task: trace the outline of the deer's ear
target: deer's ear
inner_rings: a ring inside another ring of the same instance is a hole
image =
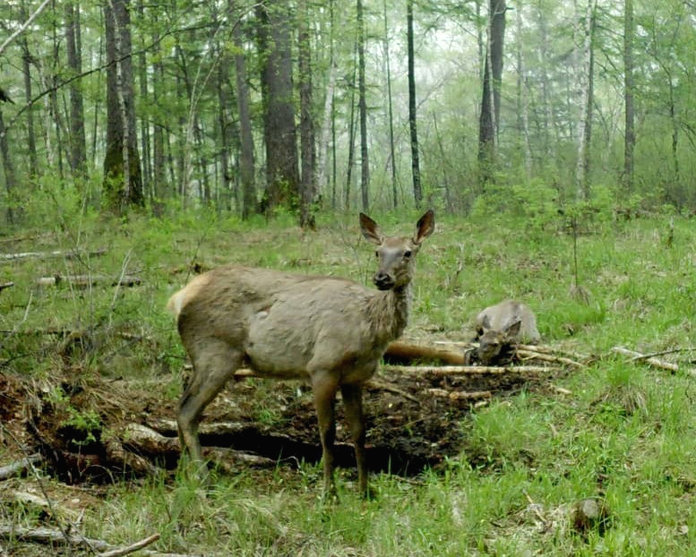
[[[485,314],[481,321],[481,328],[482,334],[484,330],[489,329],[491,328],[489,316]]]
[[[504,332],[507,338],[514,338],[519,334],[521,326],[521,321],[519,319],[507,326]]]
[[[379,226],[376,222],[364,213],[360,213],[360,225],[362,234],[367,240],[379,245],[382,243],[383,239]]]
[[[417,223],[416,228],[416,233],[413,239],[413,242],[418,245],[419,244],[434,231],[434,212],[431,208],[421,217]]]

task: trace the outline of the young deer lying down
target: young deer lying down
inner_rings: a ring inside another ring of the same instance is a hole
[[[486,365],[496,363],[504,351],[512,345],[522,342],[534,344],[539,342],[540,336],[537,329],[535,315],[529,307],[522,303],[512,300],[506,300],[496,305],[490,306],[481,311],[476,318],[476,331],[479,344],[477,352],[479,361]]]
[[[312,388],[323,452],[325,491],[334,492],[333,468],[335,428],[334,398],[340,388],[355,450],[360,492],[367,494],[367,469],[365,455],[365,430],[362,406],[362,384],[372,376],[389,342],[400,336],[407,323],[414,261],[421,244],[434,230],[434,214],[431,209],[419,219],[414,237],[384,237],[375,221],[361,213],[360,223],[363,236],[378,246],[376,251],[378,268],[372,280],[379,290],[373,290],[346,279],[322,276],[303,276],[265,269],[236,266],[224,266],[198,276],[169,299],[168,307],[176,316],[182,342],[193,364],[193,374],[181,399],[177,420],[181,442],[195,462],[203,460],[197,430],[202,412],[239,367],[248,366],[259,375],[283,379],[300,378],[309,380]]]

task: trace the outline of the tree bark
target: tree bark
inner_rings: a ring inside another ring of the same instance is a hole
[[[315,229],[316,225],[315,218],[311,211],[315,190],[315,162],[314,125],[312,111],[312,81],[311,58],[309,27],[309,12],[306,0],[298,0],[299,81],[300,97],[300,128],[301,162],[302,167],[300,189],[300,226],[304,229]]]
[[[29,169],[31,177],[36,177],[39,173],[39,168],[36,145],[33,105],[31,66],[33,59],[29,50],[29,45],[26,36],[22,36],[20,43],[22,50],[22,56],[24,80],[26,109],[27,127],[27,143],[29,158]],[[22,17],[26,20],[26,10],[24,2],[22,4]]]
[[[357,20],[358,32],[357,36],[358,58],[358,80],[359,98],[358,105],[359,109],[361,157],[361,188],[362,208],[364,212],[369,211],[369,162],[367,138],[367,115],[366,92],[365,65],[365,31],[362,0],[357,0]]]
[[[107,70],[107,130],[106,153],[104,161],[104,182],[108,207],[120,214],[125,212],[129,206],[143,206],[144,201],[135,123],[134,90],[131,57],[130,19],[128,10],[129,0],[107,0],[104,6],[107,61],[110,65]]]
[[[249,105],[249,92],[247,82],[246,60],[243,47],[240,23],[236,22],[233,29],[233,38],[236,49],[234,59],[235,63],[237,94],[236,96],[240,130],[240,172],[242,196],[242,218],[247,219],[256,209],[255,172],[254,150],[251,119]]]
[[[634,21],[633,0],[624,0],[624,84],[625,122],[624,176],[624,185],[627,192],[631,193],[633,189],[635,136],[634,121],[635,117],[634,108],[634,89],[635,85],[634,78],[633,40],[635,32]]]
[[[294,207],[297,201],[299,178],[294,106],[293,101],[292,62],[290,41],[289,18],[290,14],[287,0],[270,0],[256,5],[258,39],[261,56],[261,72],[264,124],[264,134],[266,149],[266,174],[267,188],[264,198],[267,213],[279,206]]]
[[[70,107],[69,121],[70,137],[70,164],[72,173],[74,177],[84,178],[86,174],[86,139],[84,117],[84,107],[82,91],[78,80],[69,85]],[[65,3],[66,21],[66,47],[68,66],[74,76],[82,74],[81,51],[80,4],[69,1]]]
[[[393,104],[391,80],[391,70],[389,44],[389,30],[388,21],[387,0],[384,0],[383,5],[384,27],[384,43],[386,71],[387,93],[388,115],[389,139],[389,158],[391,170],[393,205],[394,209],[398,207],[397,185],[397,177],[395,155]]]
[[[0,152],[4,169],[5,179],[5,183],[7,195],[6,219],[9,224],[14,224],[17,219],[19,209],[15,207],[16,201],[16,176],[13,161],[10,152],[8,139],[1,107],[0,109]]]
[[[576,173],[575,177],[577,196],[578,200],[589,200],[589,173],[593,92],[593,67],[594,63],[593,54],[594,21],[596,6],[596,0],[588,0],[586,10],[579,25],[583,30],[584,37],[582,55],[582,64],[578,78],[578,100],[581,108],[578,120],[578,147]]]
[[[416,208],[420,207],[422,199],[422,193],[419,160],[419,150],[417,130],[417,116],[414,61],[414,42],[413,19],[413,0],[407,0],[407,29],[408,73],[409,109],[409,118],[410,138],[412,161],[412,173],[414,200]]]

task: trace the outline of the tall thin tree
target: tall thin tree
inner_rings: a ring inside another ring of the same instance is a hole
[[[363,211],[369,211],[369,164],[367,134],[367,114],[366,91],[365,64],[365,29],[362,0],[357,0],[357,20],[358,32],[357,36],[358,60],[358,93],[359,97],[358,104],[359,109],[361,158],[361,189],[362,205]]]
[[[417,112],[415,78],[414,46],[413,11],[413,0],[407,0],[407,42],[409,106],[409,116],[410,138],[412,161],[412,173],[414,200],[416,207],[420,207],[422,199],[422,193],[419,160],[419,149],[417,129]]]
[[[625,114],[625,132],[624,137],[625,141],[624,158],[624,186],[629,193],[633,190],[634,168],[634,150],[636,140],[634,122],[635,117],[634,108],[634,90],[635,86],[634,73],[633,42],[635,33],[633,0],[624,0],[624,92]]]

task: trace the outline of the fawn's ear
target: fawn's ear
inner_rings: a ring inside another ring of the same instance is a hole
[[[365,214],[361,212],[360,215],[360,225],[363,236],[368,240],[378,245],[382,244],[383,238],[379,226],[375,221]]]
[[[519,334],[521,326],[521,320],[519,319],[507,326],[505,330],[503,331],[507,339],[513,339]]]
[[[491,328],[489,316],[488,315],[484,315],[483,319],[481,320],[480,327],[482,333],[486,330]]]
[[[413,242],[418,245],[419,244],[434,231],[434,212],[431,208],[421,217],[417,223],[416,228],[416,233],[413,239]]]

